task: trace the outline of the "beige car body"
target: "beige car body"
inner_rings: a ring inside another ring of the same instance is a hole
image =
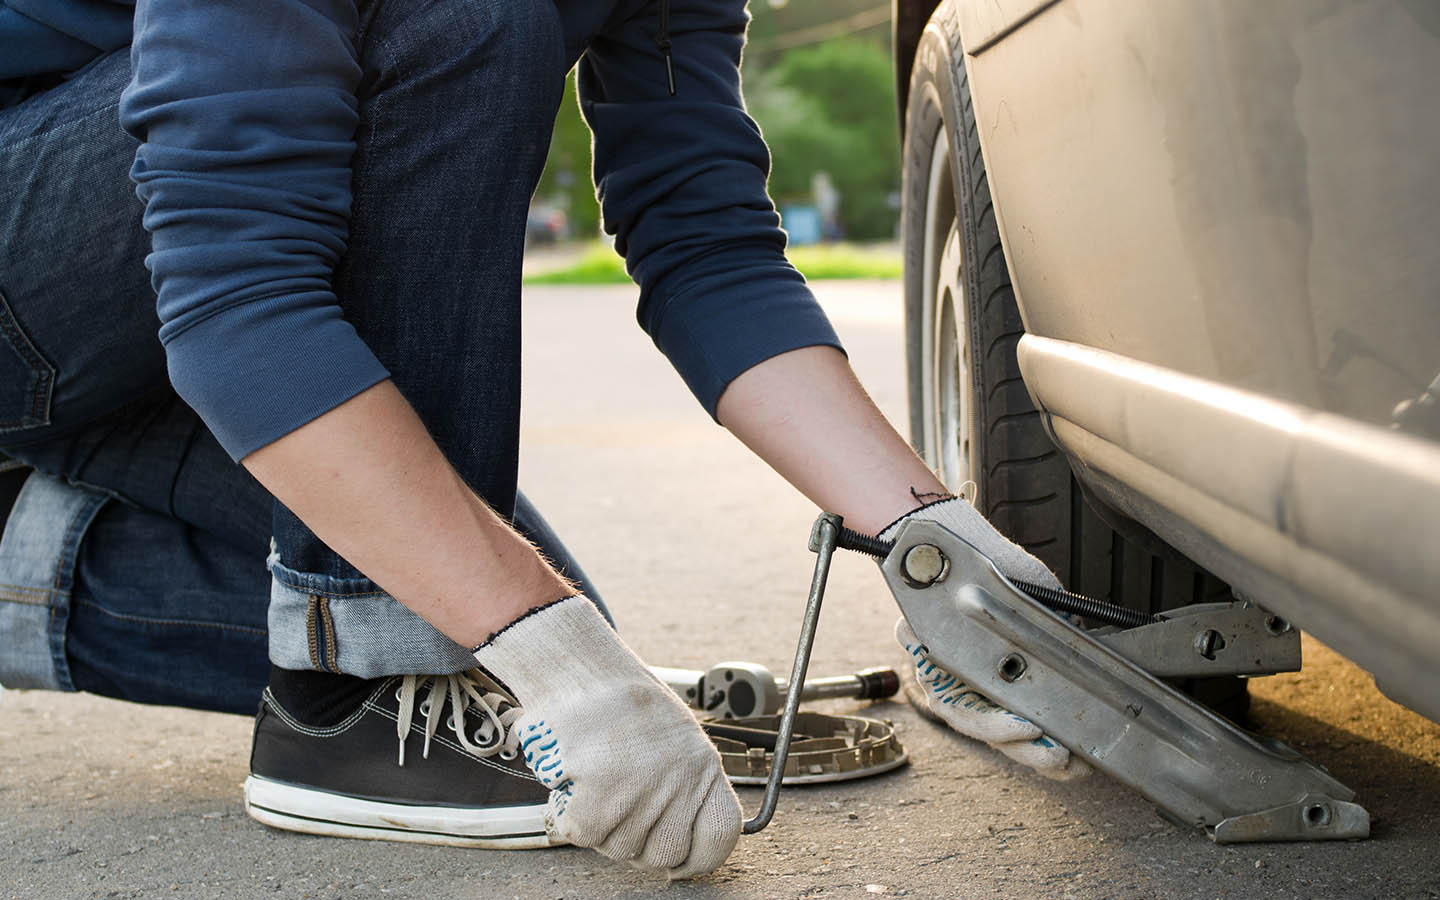
[[[964,59],[1003,245],[1027,332],[1017,351],[1027,387],[1078,476],[1102,502],[1147,527],[1261,605],[1290,619],[1373,672],[1387,693],[1432,718],[1440,718],[1440,436],[1424,399],[1440,367],[1440,7],[1429,0],[1058,0],[958,0]],[[897,48],[915,47],[905,22],[916,4],[897,4]]]

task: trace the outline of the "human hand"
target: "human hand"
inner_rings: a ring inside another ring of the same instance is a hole
[[[730,855],[741,831],[740,805],[724,773],[718,752],[680,701],[618,637],[585,597],[577,595],[538,609],[518,619],[475,650],[477,661],[516,695],[525,711],[514,723],[527,764],[550,792],[547,825],[553,834],[577,846],[593,848],[609,858],[666,871],[671,879],[692,877],[715,869]]]
[[[1070,780],[1090,774],[1090,767],[1028,720],[1001,707],[969,687],[959,677],[930,660],[921,642],[903,617],[896,622],[895,637],[909,655],[928,709],[934,716],[962,734],[983,741],[1009,757],[1055,780]],[[1041,561],[998,532],[967,500],[955,497],[919,508],[886,528],[879,536],[890,541],[903,523],[913,519],[932,520],[968,541],[993,561],[998,569],[1010,578],[1050,587],[1061,588],[1060,582]]]
[[[879,533],[881,540],[892,541],[904,523],[914,520],[932,521],[964,539],[992,561],[1000,572],[1010,579],[1057,589],[1063,587],[1057,577],[1037,558],[999,532],[979,511],[964,498],[954,497],[926,505],[914,510],[892,523]]]
[[[1013,760],[1034,769],[1042,775],[1055,780],[1072,780],[1084,777],[1091,772],[1090,766],[1026,719],[1010,712],[969,687],[956,675],[931,661],[925,653],[925,648],[902,616],[895,625],[896,640],[910,656],[916,678],[931,714],[959,733],[984,742]]]

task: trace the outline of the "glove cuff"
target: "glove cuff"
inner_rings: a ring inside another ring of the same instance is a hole
[[[913,517],[926,518],[932,518],[933,516],[921,514],[942,504],[958,500],[968,502],[954,495],[949,495],[940,499],[931,501],[908,512],[893,521],[878,533],[876,537],[887,541],[892,540],[900,525]]]
[[[478,663],[507,686],[522,704],[541,704],[553,692],[573,694],[576,690],[613,680],[619,675],[642,673],[645,678],[652,678],[643,663],[620,639],[586,596],[576,594],[529,611],[502,629],[473,651]]]
[[[1003,535],[967,499],[958,497],[934,502],[911,512],[882,531],[879,536],[885,540],[893,540],[902,523],[914,519],[934,521],[967,541],[992,561],[1001,572],[1010,578],[1059,589],[1062,584],[1043,562]]]

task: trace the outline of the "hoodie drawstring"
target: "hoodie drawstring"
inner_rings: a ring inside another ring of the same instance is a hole
[[[660,24],[659,31],[654,40],[655,46],[664,58],[669,95],[673,97],[677,94],[672,54],[672,46],[669,34],[669,0],[660,0]]]

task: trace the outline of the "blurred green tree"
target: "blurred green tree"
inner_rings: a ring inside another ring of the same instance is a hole
[[[750,113],[760,125],[772,152],[771,192],[777,203],[811,202],[811,181],[817,172],[827,172],[842,197],[839,214],[848,239],[883,239],[893,236],[896,218],[891,199],[899,187],[899,154],[892,70],[888,53],[879,44],[846,37],[786,52],[773,67],[757,72],[746,69],[746,96]]]
[[[883,42],[843,38],[788,50],[762,69],[747,60],[744,75],[747,107],[764,132],[772,154],[771,192],[777,203],[813,203],[812,186],[815,173],[827,172],[840,195],[839,215],[848,239],[889,239],[894,233],[897,213],[890,202],[899,185],[899,155],[891,62]],[[565,208],[573,236],[583,238],[598,234],[599,216],[591,175],[591,135],[580,115],[576,99],[575,74],[570,73],[557,119],[551,149],[536,197]]]
[[[580,113],[576,94],[576,75],[573,69],[566,81],[565,94],[557,114],[552,141],[545,169],[536,190],[536,198],[555,203],[565,210],[572,236],[585,240],[599,235],[599,210],[593,185],[591,167],[591,134]]]
[[[759,2],[752,0],[749,7],[753,17],[749,30],[746,50],[747,61],[761,68],[769,68],[789,49],[835,39],[851,34],[859,36],[889,50],[891,3],[886,0],[796,0],[792,2]]]

